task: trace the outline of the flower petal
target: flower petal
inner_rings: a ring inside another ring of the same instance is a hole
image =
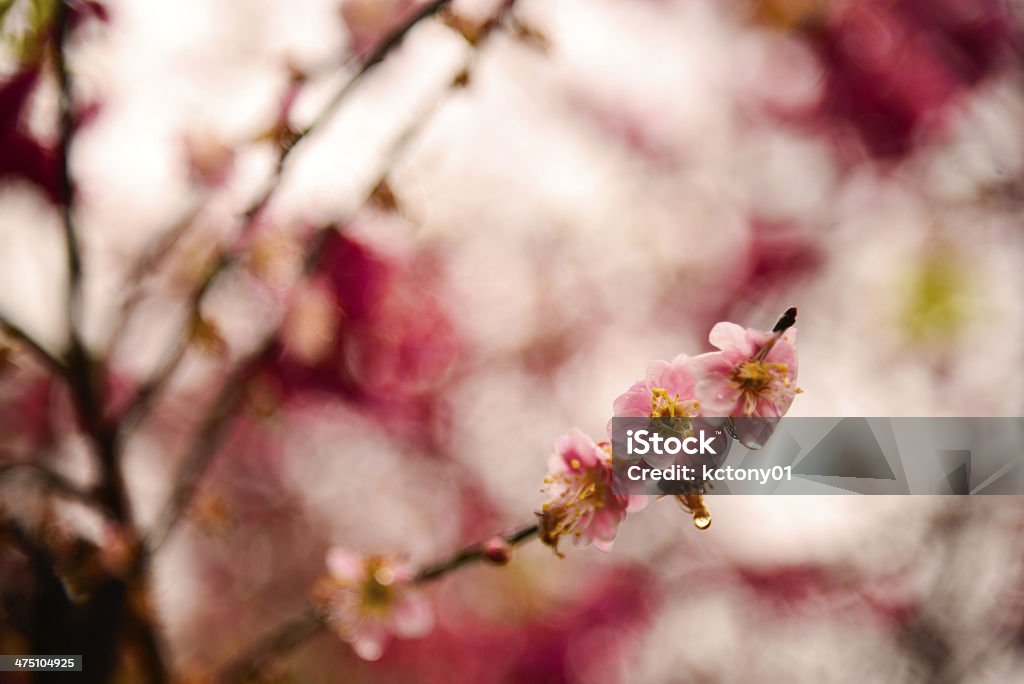
[[[392,616],[394,635],[405,638],[413,638],[425,636],[433,629],[435,622],[433,611],[429,602],[424,596],[414,592],[408,593],[394,606]]]
[[[369,661],[376,661],[382,656],[384,649],[384,645],[387,638],[386,632],[380,627],[375,625],[371,626],[368,625],[358,632],[350,642],[355,653],[364,660]]]
[[[336,579],[348,582],[356,582],[362,579],[365,569],[364,559],[360,556],[340,547],[332,547],[327,551],[326,564],[332,576]]]
[[[729,322],[719,322],[713,326],[708,338],[710,343],[721,350],[739,350],[745,355],[750,355],[754,353],[753,344],[746,334],[746,330],[737,324]]]
[[[649,416],[651,412],[651,390],[646,380],[638,380],[627,391],[614,400],[613,407],[613,415],[617,417],[640,417]]]

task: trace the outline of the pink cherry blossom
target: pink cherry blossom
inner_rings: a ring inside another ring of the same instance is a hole
[[[602,551],[610,550],[620,524],[624,519],[633,497],[616,493],[614,489],[610,448],[607,444],[599,445],[578,429],[573,429],[570,433],[558,439],[549,462],[549,470],[544,489],[552,498],[543,505],[540,516],[540,539],[551,546],[560,557],[557,547],[560,537],[571,535],[575,544],[583,546],[591,543]]]
[[[340,638],[349,643],[359,657],[371,661],[379,659],[391,634],[400,638],[413,638],[425,636],[433,628],[434,618],[427,600],[410,585],[415,574],[408,563],[396,558],[376,555],[364,557],[336,547],[329,550],[327,556],[328,577],[323,579],[317,589],[317,594],[326,611],[329,623]]]
[[[695,398],[695,382],[688,366],[689,357],[681,353],[670,362],[660,360],[650,363],[644,378],[636,382],[614,401],[613,409],[615,417],[691,417],[697,415],[699,406]]]
[[[708,340],[721,351],[703,354],[689,360],[688,367],[696,381],[695,391],[703,415],[717,417],[781,417],[789,408],[796,394],[802,391],[796,386],[797,362],[795,347],[796,329],[791,327],[782,331],[775,332],[745,329],[731,322],[719,322],[712,329]]]

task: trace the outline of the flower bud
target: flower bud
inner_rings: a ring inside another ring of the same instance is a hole
[[[483,556],[490,563],[501,566],[509,563],[512,557],[512,546],[507,540],[500,536],[495,536],[483,542],[482,547]]]

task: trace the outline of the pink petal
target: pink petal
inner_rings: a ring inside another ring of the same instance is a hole
[[[754,353],[754,346],[747,334],[746,330],[737,324],[729,322],[718,322],[711,330],[708,338],[710,343],[721,350],[737,350],[748,356]]]
[[[669,368],[670,366],[669,362],[662,360],[655,360],[650,363],[645,373],[645,381],[649,388],[653,384],[657,386],[657,379],[661,377]]]
[[[570,464],[573,459],[579,460],[582,468],[592,467],[598,463],[597,446],[593,440],[579,429],[574,428],[566,435],[561,438],[555,449],[561,453],[566,463]]]
[[[781,417],[788,409],[791,399],[778,402],[767,399],[762,399],[757,402],[753,415],[761,417],[766,417],[770,418],[777,417]]]
[[[421,595],[414,593],[409,593],[393,608],[392,619],[393,630],[396,635],[405,638],[413,638],[425,636],[433,629],[435,623],[433,611],[428,600]]]
[[[355,653],[364,660],[369,661],[376,661],[382,656],[384,649],[384,645],[387,638],[386,632],[378,626],[367,626],[358,633],[350,642]]]
[[[591,539],[595,542],[599,541],[610,542],[615,539],[619,525],[623,518],[623,514],[614,508],[607,507],[596,511],[595,512],[588,528]]]
[[[684,354],[680,354],[670,363],[665,363],[653,374],[649,368],[647,381],[655,387],[659,387],[668,391],[670,395],[677,396],[682,400],[693,399],[693,392],[695,383],[689,368],[689,357]]]
[[[782,363],[788,366],[791,381],[796,379],[798,365],[797,356],[795,348],[791,342],[783,335],[768,354],[765,360],[771,363]]]
[[[646,381],[641,380],[636,382],[624,393],[615,400],[613,406],[613,415],[617,417],[641,417],[650,415],[651,405],[651,391]]]
[[[729,383],[728,379],[720,376],[710,376],[697,384],[696,391],[697,398],[700,404],[700,414],[706,417],[726,417],[734,415],[736,411],[736,404],[740,397],[738,391]]]
[[[698,384],[703,380],[709,377],[728,377],[732,372],[735,366],[727,354],[723,352],[709,352],[689,359],[687,363],[688,371]]]
[[[327,551],[326,564],[328,569],[332,576],[339,580],[355,582],[361,579],[365,570],[364,560],[360,556],[340,547],[332,547]]]
[[[640,511],[647,507],[650,502],[650,496],[646,495],[630,495],[626,510],[631,513]]]

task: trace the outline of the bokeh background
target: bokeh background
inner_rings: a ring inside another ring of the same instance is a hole
[[[102,476],[94,446],[76,419],[67,390],[14,334],[0,339],[0,512],[46,550],[69,596],[88,604],[91,573],[116,573],[126,547],[158,522],[196,432],[219,407],[219,388],[278,324],[283,332],[245,378],[237,408],[178,524],[160,548],[138,593],[177,679],[198,682],[307,602],[329,546],[406,555],[418,565],[533,517],[552,441],[574,425],[600,437],[614,401],[656,359],[708,351],[707,332],[720,319],[768,329],[787,306],[799,306],[800,386],[793,416],[1020,416],[1024,402],[1024,80],[1020,3],[995,0],[583,0],[457,1],[450,12],[423,20],[320,121],[316,116],[418,3],[405,0],[181,0],[173,2],[78,2],[66,45],[76,121],[70,164],[83,266],[82,343],[99,360],[108,413],[155,377],[162,378],[151,409],[118,454],[133,518],[114,524],[87,502],[55,492],[54,479],[85,490]],[[701,533],[667,500],[627,519],[611,554],[571,548],[563,561],[539,545],[524,546],[507,567],[466,567],[427,589],[439,623],[425,639],[392,642],[379,662],[365,663],[331,633],[318,634],[266,664],[257,677],[287,682],[1011,682],[1024,678],[1024,507],[1018,497],[710,497],[715,525]],[[66,345],[66,266],[57,177],[59,89],[47,48],[53,2],[4,1],[0,126],[0,312],[56,354]],[[39,560],[8,535],[0,545],[0,652],[29,652],[42,618]],[[315,130],[295,146],[270,202],[248,216],[291,133],[316,122]],[[147,681],[130,635],[124,638],[115,681]],[[303,244],[323,241],[312,278],[300,278]],[[197,300],[196,289],[218,253],[233,257]],[[185,334],[182,356],[165,379],[160,369]]]

